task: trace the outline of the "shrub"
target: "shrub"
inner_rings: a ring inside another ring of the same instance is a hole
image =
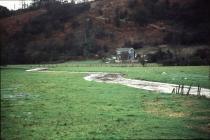
[[[131,10],[132,9],[137,6],[138,0],[128,0],[128,6]]]
[[[7,7],[0,6],[0,18],[2,18],[6,17],[11,16],[12,13],[8,10],[10,9],[5,8]]]
[[[150,16],[149,18],[150,14],[148,10],[144,8],[145,9],[140,9],[137,11],[136,12],[134,15],[134,18],[135,22],[139,24],[140,25],[145,25],[149,23],[151,19],[150,20]]]

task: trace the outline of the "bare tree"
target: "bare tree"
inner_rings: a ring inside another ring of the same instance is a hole
[[[26,7],[26,5],[25,0],[21,0],[22,9],[25,9]]]
[[[71,4],[75,4],[75,0],[71,0]]]

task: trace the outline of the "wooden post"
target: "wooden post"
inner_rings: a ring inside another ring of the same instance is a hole
[[[178,86],[176,86],[176,94],[178,94]]]
[[[199,84],[198,87],[197,95],[200,96],[201,90],[201,88]]]
[[[201,88],[200,86],[199,93],[200,95],[201,92]]]
[[[172,93],[172,94],[175,93],[175,88],[173,88]]]
[[[184,83],[181,87],[181,90],[180,92],[183,96],[184,92]]]
[[[176,94],[179,94],[180,89],[181,85],[179,85],[178,88],[178,93]]]
[[[189,95],[191,89],[191,85],[190,85],[187,92],[187,95]]]

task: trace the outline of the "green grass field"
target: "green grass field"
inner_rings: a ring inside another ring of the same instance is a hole
[[[88,71],[93,72],[116,72],[124,74],[126,74],[126,77],[136,79],[146,80],[151,81],[155,81],[169,83],[179,84],[192,85],[196,86],[200,85],[201,87],[210,88],[209,72],[210,70],[208,66],[199,66],[201,67],[191,66],[186,67],[184,66],[180,66],[174,67],[176,66],[166,67],[108,67],[99,67],[95,66],[89,67],[75,67],[77,66],[71,67],[61,65],[54,68],[52,68],[52,70],[61,71],[80,72],[84,72]],[[162,74],[165,72],[167,74]]]
[[[188,96],[184,96],[173,94],[163,94],[137,89],[115,84],[108,84],[85,81],[83,78],[86,74],[68,73],[71,71],[91,71],[118,72],[126,74],[127,77],[132,78],[173,83],[198,84],[209,89],[209,67],[116,67],[95,67],[88,67],[68,66],[61,64],[51,68],[50,70],[63,72],[44,73],[38,72],[26,72],[24,68],[30,68],[26,65],[18,69],[13,66],[1,69],[1,139],[19,139],[23,140],[34,139],[40,140],[45,139],[147,139],[167,139],[171,138],[176,139],[210,138],[210,100],[203,97]],[[162,74],[164,71],[166,74]]]

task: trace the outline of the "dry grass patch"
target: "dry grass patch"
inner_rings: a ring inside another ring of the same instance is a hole
[[[204,132],[209,134],[210,136],[210,123],[202,126],[194,126],[196,125],[190,126],[192,125],[187,126],[187,128],[194,129],[196,129]]]
[[[166,104],[163,102],[159,100],[155,100],[153,101],[147,101],[144,103],[145,111],[145,112],[150,113],[157,116],[172,117],[177,118],[181,117],[185,117],[189,115],[188,113],[180,111],[176,111],[171,108]]]

